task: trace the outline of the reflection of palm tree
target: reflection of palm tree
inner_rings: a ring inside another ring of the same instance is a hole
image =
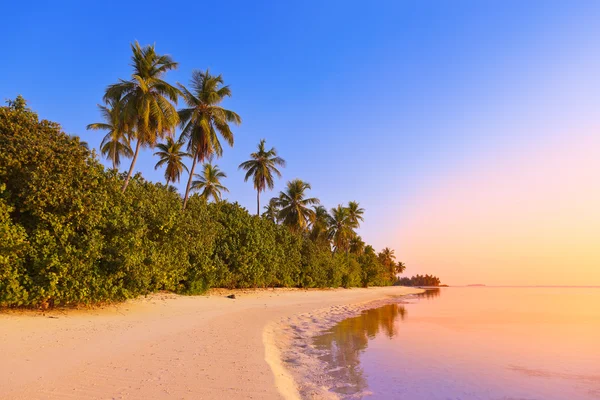
[[[344,388],[343,394],[350,395],[359,394],[367,388],[367,382],[360,364],[360,355],[368,346],[369,339],[376,337],[382,331],[387,337],[392,338],[397,334],[396,319],[404,320],[406,316],[406,311],[403,305],[397,304],[390,304],[385,306],[365,311],[359,316],[347,319],[339,323],[328,332],[315,338],[314,344],[318,349],[328,351],[322,358],[328,365],[332,379],[347,384]]]
[[[441,295],[441,289],[437,288],[433,288],[431,289],[426,289],[424,292],[415,294],[415,297],[426,298],[428,299],[438,297]]]

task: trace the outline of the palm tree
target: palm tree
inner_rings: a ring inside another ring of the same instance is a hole
[[[327,233],[329,225],[330,216],[327,210],[324,206],[313,206],[314,212],[310,219],[311,227],[310,238],[315,242],[320,242],[328,240]]]
[[[268,152],[265,148],[266,140],[262,139],[258,146],[258,151],[250,154],[251,159],[240,164],[238,168],[247,171],[244,180],[246,183],[250,177],[253,177],[254,187],[257,191],[257,216],[260,212],[260,192],[265,191],[268,186],[269,190],[274,188],[274,184],[273,173],[281,178],[281,173],[277,168],[277,166],[285,167],[286,163],[285,160],[277,156],[277,151],[273,146]]]
[[[264,207],[265,211],[262,216],[270,220],[275,223],[277,222],[280,209],[278,202],[278,198],[274,197],[275,198],[271,198],[267,206]]]
[[[281,208],[279,213],[278,218],[283,224],[289,227],[291,231],[296,232],[302,231],[306,229],[308,223],[315,211],[308,206],[312,205],[319,204],[319,200],[315,198],[306,198],[306,191],[311,189],[311,185],[299,179],[288,182],[288,183],[285,191],[280,192],[278,203]]]
[[[335,253],[339,250],[348,251],[350,240],[354,235],[354,231],[352,229],[352,223],[349,216],[349,209],[340,205],[339,205],[331,210],[329,226],[330,224],[329,232],[329,236],[333,243]]]
[[[365,210],[359,206],[359,203],[355,201],[348,202],[348,218],[353,228],[355,229],[360,227],[360,222],[364,221],[363,215]]]
[[[123,109],[122,122],[127,131],[129,127],[134,132],[132,136],[137,142],[128,174],[122,188],[123,193],[125,191],[131,178],[139,152],[141,146],[153,148],[158,140],[173,132],[179,120],[175,107],[171,102],[176,103],[180,94],[179,90],[162,79],[169,70],[176,69],[178,64],[168,55],[160,55],[156,53],[154,45],[141,47],[137,41],[131,47],[133,52],[132,59],[133,72],[130,80],[122,80],[118,83],[109,86],[104,97],[105,102],[112,98],[120,98],[123,103]]]
[[[189,156],[189,154],[181,150],[181,149],[185,143],[181,141],[175,141],[172,137],[167,137],[166,143],[159,143],[156,147],[160,150],[153,155],[158,155],[160,159],[155,166],[155,170],[166,164],[165,174],[164,174],[166,181],[166,186],[168,187],[170,182],[179,182],[181,174],[184,170],[189,171],[183,162],[183,158]]]
[[[231,97],[231,91],[228,85],[223,85],[223,80],[221,75],[216,76],[210,75],[209,70],[204,71],[192,71],[191,92],[182,85],[179,85],[188,108],[179,110],[180,125],[182,129],[181,137],[188,142],[188,151],[192,156],[192,164],[184,198],[183,210],[186,208],[195,168],[197,161],[202,162],[208,157],[214,154],[221,156],[223,151],[218,134],[232,147],[235,139],[228,123],[241,124],[241,117],[234,112],[223,108],[219,106],[225,97]]]
[[[123,105],[120,98],[107,98],[107,106],[98,105],[102,116],[105,122],[101,123],[95,123],[87,125],[86,129],[91,130],[104,130],[108,131],[101,143],[100,150],[102,155],[111,160],[113,169],[118,169],[122,157],[130,158],[133,154],[130,144],[129,138],[129,134],[126,130],[123,122],[122,113]]]
[[[194,180],[191,185],[191,190],[202,190],[201,197],[207,201],[212,197],[216,203],[221,200],[222,194],[221,192],[230,192],[227,188],[221,184],[220,179],[228,176],[219,169],[218,165],[213,165],[210,163],[204,163],[202,174],[195,174],[194,176],[198,178],[198,180]]]
[[[356,254],[358,256],[364,254],[365,250],[365,243],[360,236],[356,235],[354,235],[351,239],[349,245],[350,251],[352,254]]]
[[[394,261],[396,257],[395,258],[394,250],[387,247],[381,251],[378,256],[380,261],[382,265],[384,265],[390,275],[390,279],[394,280],[395,274],[395,269],[396,265]]]
[[[406,267],[406,265],[402,262],[398,262],[395,267],[395,273],[397,274],[401,274],[405,271]]]
[[[379,253],[379,257],[382,262],[386,265],[388,265],[392,264],[396,257],[395,256],[395,252],[394,250],[387,247],[386,247]]]
[[[364,254],[369,255],[376,255],[376,252],[373,246],[371,245],[366,245],[364,249]]]

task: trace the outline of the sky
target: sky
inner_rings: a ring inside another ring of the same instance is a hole
[[[97,106],[107,85],[130,77],[130,43],[155,44],[158,52],[171,55],[180,67],[166,76],[167,81],[187,84],[195,68],[222,74],[233,95],[222,104],[240,114],[244,123],[234,129],[235,143],[217,162],[227,174],[228,199],[255,211],[255,192],[237,168],[264,137],[288,162],[274,191],[263,195],[264,202],[284,188],[286,181],[299,177],[312,185],[311,193],[328,208],[356,199],[367,212],[359,234],[377,249],[390,246],[408,267],[407,274],[432,273],[448,284],[531,285],[600,285],[600,23],[600,3],[593,1],[365,1],[327,1],[181,2],[126,1],[6,3],[0,16],[4,34],[0,46],[0,98],[7,99],[22,94],[41,117],[59,122],[67,133],[80,136],[97,149],[103,134],[85,129],[87,124],[101,121]],[[148,180],[164,180],[150,149],[144,151],[136,167]]]

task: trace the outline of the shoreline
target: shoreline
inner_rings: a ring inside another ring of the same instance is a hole
[[[271,322],[265,329],[265,344],[266,354],[278,354],[278,360],[269,363],[276,378],[276,384],[285,400],[294,400],[307,398],[330,399],[340,399],[337,395],[330,390],[336,386],[343,385],[347,382],[337,382],[329,375],[326,363],[319,359],[328,352],[323,350],[317,350],[313,344],[313,340],[344,320],[358,316],[365,311],[391,304],[401,304],[412,295],[422,293],[424,289],[403,287],[407,290],[400,294],[388,294],[384,297],[365,301],[313,310],[277,321]]]
[[[299,289],[219,290],[207,296],[184,296],[162,293],[100,308],[42,311],[14,311],[0,313],[0,353],[5,361],[0,365],[0,399],[48,399],[81,398],[154,399],[188,398],[219,399],[229,396],[252,399],[269,399],[294,398],[295,378],[281,358],[286,356],[276,344],[282,341],[273,325],[308,314],[322,318],[324,312],[337,309],[346,312],[378,299],[419,292],[413,288],[393,287],[382,288],[306,290]],[[227,299],[225,294],[236,293],[236,299]]]

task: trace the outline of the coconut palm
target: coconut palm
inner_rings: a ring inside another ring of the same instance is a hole
[[[179,84],[187,107],[179,111],[180,125],[182,129],[181,137],[188,143],[188,151],[192,156],[192,164],[184,198],[183,208],[186,208],[195,168],[198,161],[202,162],[208,157],[214,154],[219,157],[222,155],[223,150],[219,139],[219,135],[232,147],[234,142],[234,136],[228,123],[241,124],[241,117],[234,112],[223,108],[219,106],[225,97],[231,97],[231,91],[228,85],[223,85],[222,75],[214,76],[207,71],[193,71],[191,82],[191,91]]]
[[[130,158],[134,155],[130,145],[129,134],[126,130],[123,122],[122,113],[123,105],[120,98],[108,98],[106,105],[97,105],[105,122],[99,123],[95,123],[87,125],[87,130],[104,130],[108,132],[103,139],[100,146],[101,154],[111,161],[113,169],[117,169],[121,161],[121,157]]]
[[[395,269],[396,267],[394,250],[386,247],[379,253],[378,257],[381,263],[386,269],[388,272],[391,280],[395,279]]]
[[[319,200],[315,198],[306,198],[306,191],[311,189],[311,185],[299,179],[296,179],[287,183],[285,191],[280,192],[278,203],[281,208],[278,217],[282,224],[288,226],[292,232],[299,232],[305,230],[309,222],[315,211],[309,207],[312,205],[319,204]]]
[[[340,251],[348,251],[349,249],[350,239],[355,235],[352,229],[352,223],[349,216],[349,212],[348,208],[339,205],[332,209],[330,214],[329,231],[329,237],[332,241],[334,248],[334,252]]]
[[[123,104],[122,124],[133,131],[132,138],[136,140],[136,144],[130,168],[122,188],[123,193],[125,191],[131,178],[136,163],[140,148],[145,147],[153,148],[158,140],[173,132],[180,119],[172,102],[176,104],[180,91],[162,79],[169,70],[176,69],[178,64],[168,55],[160,55],[156,53],[154,45],[141,47],[137,41],[131,46],[133,52],[132,59],[133,72],[130,80],[122,80],[118,83],[109,86],[104,97],[105,102],[112,98],[120,98]]]
[[[191,190],[196,191],[202,190],[201,197],[208,201],[212,197],[215,202],[220,201],[222,196],[222,192],[230,192],[227,188],[221,184],[221,179],[227,177],[227,175],[219,169],[218,165],[213,165],[210,163],[205,163],[203,166],[202,174],[194,174],[198,179],[193,181],[191,185]]]
[[[406,269],[406,265],[402,262],[398,262],[395,267],[395,273],[398,274],[402,274]]]
[[[268,219],[275,223],[277,222],[280,209],[279,205],[278,198],[274,197],[275,198],[271,198],[267,206],[264,207],[265,211],[262,215],[263,217]]]
[[[394,261],[396,257],[395,256],[395,252],[394,250],[387,247],[386,246],[379,254],[380,261],[385,265],[391,265]]]
[[[268,188],[273,190],[274,186],[273,174],[281,178],[281,173],[277,168],[277,166],[285,167],[286,163],[284,159],[278,156],[275,148],[273,147],[269,150],[265,149],[266,140],[262,139],[258,146],[258,151],[250,154],[251,159],[240,164],[238,169],[244,169],[246,173],[244,180],[246,183],[252,176],[254,187],[257,191],[257,216],[260,212],[260,193]]]
[[[355,201],[348,202],[348,218],[351,224],[353,229],[360,228],[360,222],[364,221],[364,209],[359,207],[359,203]]]
[[[355,235],[350,239],[349,248],[350,252],[358,256],[364,254],[365,250],[365,243],[360,236],[356,235]]]
[[[328,231],[330,216],[327,210],[324,206],[313,206],[314,212],[310,219],[311,227],[310,238],[315,242],[322,242],[328,239]]]
[[[190,156],[189,154],[181,150],[185,143],[181,141],[175,141],[172,137],[167,137],[166,143],[159,143],[156,147],[160,150],[153,154],[159,156],[160,159],[155,166],[155,170],[166,164],[165,174],[166,184],[167,188],[170,182],[179,182],[181,174],[183,170],[188,171],[187,167],[183,161],[184,157]]]

